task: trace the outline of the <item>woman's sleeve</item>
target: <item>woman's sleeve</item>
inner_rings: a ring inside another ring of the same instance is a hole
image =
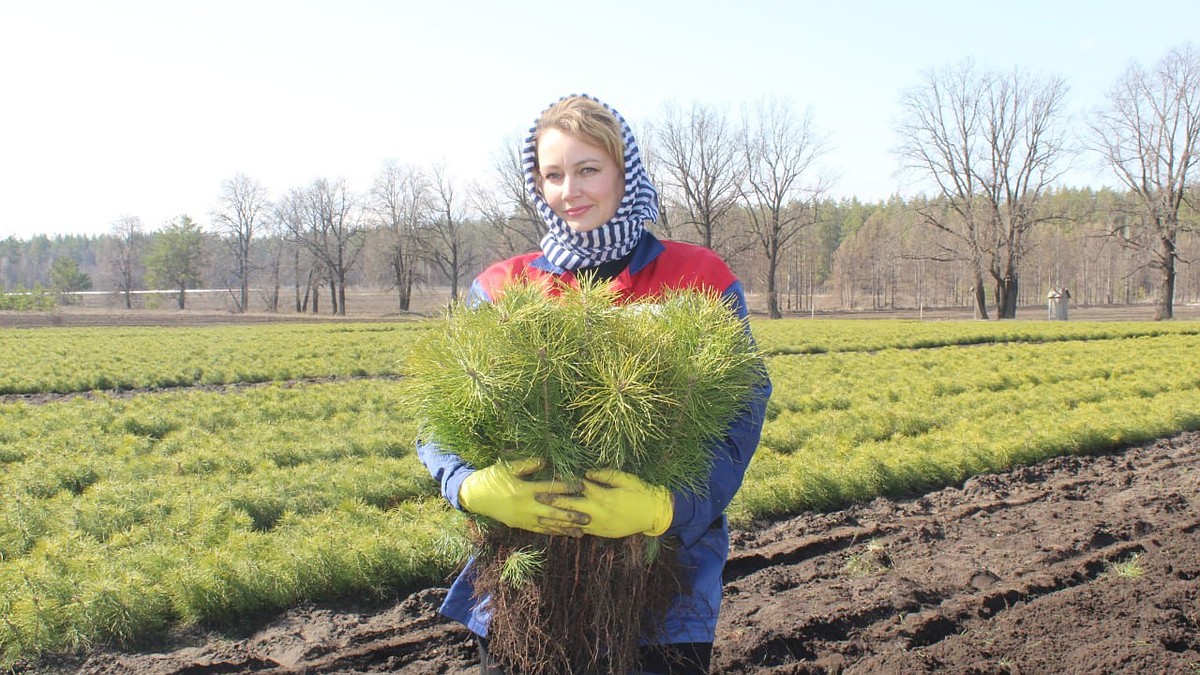
[[[454,508],[461,510],[458,498],[459,489],[462,483],[476,468],[454,454],[443,451],[435,441],[426,441],[418,444],[417,451],[418,457],[433,477],[439,484],[441,493]]]
[[[763,427],[767,402],[771,394],[772,388],[763,363],[763,377],[745,410],[731,423],[724,436],[713,448],[714,458],[705,493],[679,492],[674,493],[675,505],[673,521],[666,534],[677,535],[687,547],[695,544],[713,523],[721,519],[726,508],[742,484],[745,472],[758,445]],[[736,281],[722,294],[745,324],[745,329],[749,334],[748,312],[741,283]]]

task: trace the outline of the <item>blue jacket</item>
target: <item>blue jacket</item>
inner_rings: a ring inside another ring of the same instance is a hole
[[[729,427],[723,440],[713,445],[714,459],[705,493],[675,492],[673,521],[665,535],[680,539],[680,562],[692,575],[692,593],[678,598],[669,611],[664,624],[662,643],[713,642],[722,594],[722,570],[728,555],[728,525],[724,511],[743,481],[744,473],[759,442],[771,385],[764,379],[761,390],[744,412]],[[677,242],[660,241],[646,232],[633,252],[628,267],[612,281],[624,302],[650,298],[667,288],[702,288],[722,293],[744,321],[748,314],[741,284],[715,252],[699,246]],[[492,301],[506,282],[516,278],[557,277],[570,283],[574,274],[551,264],[543,255],[532,253],[495,264],[473,281],[468,301]],[[470,561],[452,585],[440,612],[446,616],[462,623],[478,635],[486,636],[489,618],[485,600],[477,605],[473,599],[472,566]],[[418,456],[438,482],[446,499],[457,509],[460,483],[476,469],[455,455],[442,451],[434,441],[418,446]]]

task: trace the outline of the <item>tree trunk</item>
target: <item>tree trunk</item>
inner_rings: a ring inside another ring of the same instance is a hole
[[[270,313],[278,313],[281,293],[280,270],[280,260],[278,256],[274,256],[271,271],[270,282],[271,280],[271,293],[267,300],[267,308]]]
[[[181,285],[177,297],[177,303],[179,311],[185,309],[186,286]]]
[[[399,284],[399,298],[400,310],[406,312],[410,310],[413,286],[413,273],[410,267],[405,273]]]
[[[247,274],[248,262],[247,256],[248,254],[245,245],[239,246],[237,263],[239,282],[239,296],[237,309],[238,313],[244,313],[248,311],[249,290]]]
[[[782,315],[779,307],[777,287],[777,261],[773,256],[768,260],[767,283],[767,294],[768,314],[770,319],[779,319]]]
[[[459,264],[458,245],[456,243],[451,246],[450,278],[451,286],[451,302],[457,303],[459,296]]]
[[[998,319],[1015,319],[1018,305],[1018,279],[1014,276],[1007,276],[1001,282],[998,287],[999,291]]]
[[[299,254],[299,250],[297,247],[293,254],[293,272],[295,303],[295,308],[297,313],[304,313],[306,309],[308,298],[308,288],[306,287],[302,302],[301,298],[299,278],[300,274]]]
[[[248,311],[249,293],[249,286],[245,270],[243,267],[240,289],[240,297],[239,312],[244,313]]]
[[[975,306],[975,319],[989,320],[989,316],[986,307],[986,291],[984,286],[982,273],[977,269],[974,273],[974,285],[973,290]]]
[[[1174,295],[1177,275],[1176,264],[1176,252],[1174,241],[1168,237],[1162,237],[1159,242],[1164,251],[1161,255],[1162,263],[1162,277],[1155,303],[1154,321],[1173,319],[1173,309]]]
[[[411,305],[412,291],[414,283],[414,272],[412,268],[412,264],[406,264],[400,259],[394,259],[392,265],[392,269],[394,273],[394,280],[397,291],[398,309],[403,312],[409,311]]]

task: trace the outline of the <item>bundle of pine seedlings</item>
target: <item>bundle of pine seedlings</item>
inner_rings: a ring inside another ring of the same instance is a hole
[[[705,491],[714,445],[746,404],[763,373],[762,361],[744,325],[719,296],[698,291],[672,291],[652,301],[624,305],[609,285],[583,283],[578,287],[510,284],[494,304],[455,308],[413,346],[406,368],[407,394],[422,424],[420,433],[476,467],[542,457],[546,466],[539,478],[579,482],[590,469],[618,469],[670,490]],[[554,536],[513,529],[473,515],[476,594],[490,603],[489,650],[509,672],[538,673],[630,672],[640,637],[653,640],[675,595],[689,592],[676,560],[673,538],[638,535],[624,539]]]

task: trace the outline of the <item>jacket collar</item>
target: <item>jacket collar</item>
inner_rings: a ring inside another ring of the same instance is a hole
[[[644,268],[665,250],[665,246],[653,235],[649,231],[645,231],[641,236],[631,255],[630,261],[627,270],[629,274],[636,274]],[[531,267],[559,276],[565,274],[568,270],[550,262],[545,255],[541,254],[530,263]]]

